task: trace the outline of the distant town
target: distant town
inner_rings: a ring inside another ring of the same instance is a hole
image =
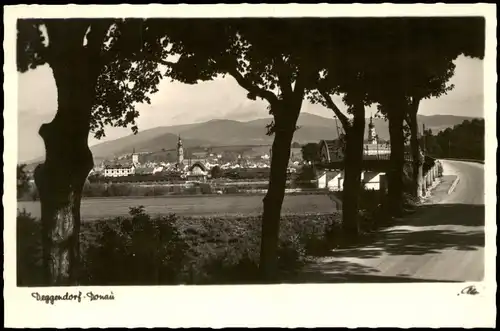
[[[88,177],[93,181],[100,179],[115,179],[123,182],[134,181],[138,177],[143,181],[173,180],[202,181],[213,178],[222,177],[237,179],[266,179],[270,168],[271,152],[271,146],[266,145],[258,146],[233,146],[226,148],[218,148],[216,153],[213,148],[195,148],[185,149],[180,135],[179,134],[176,151],[161,150],[162,153],[146,152],[136,153],[134,149],[131,154],[126,154],[111,160],[104,160],[94,167]],[[316,144],[316,156],[321,163],[328,163],[343,159],[342,151],[343,147],[340,139],[334,140],[323,140]],[[380,141],[376,132],[372,117],[370,119],[365,146],[365,156],[387,157],[390,152],[390,145],[385,141]],[[304,159],[303,145],[295,142],[291,148],[288,170],[289,174],[295,173],[303,167],[311,164],[315,157],[311,156]]]
[[[155,151],[146,151],[136,152],[133,146],[131,152],[101,160],[94,165],[87,178],[87,189],[84,188],[84,195],[97,197],[135,195],[129,191],[123,192],[117,189],[110,191],[109,184],[125,184],[150,188],[139,195],[191,194],[186,188],[194,186],[206,188],[197,193],[266,193],[272,154],[270,145],[221,146],[213,147],[184,147],[182,136],[178,134],[176,149],[162,149]],[[343,186],[343,173],[340,164],[344,157],[344,141],[340,138],[302,144],[293,141],[287,171],[287,193],[308,190],[326,189],[330,191],[341,191]],[[366,139],[364,143],[364,160],[388,160],[390,156],[390,143],[379,137],[372,116],[367,123]],[[381,177],[386,173],[381,170],[367,170],[361,174],[365,185],[369,189],[380,190]],[[26,170],[33,193],[30,199],[37,199],[36,188],[33,177],[33,167]],[[102,188],[96,190],[96,186],[102,184]],[[158,185],[163,188],[154,190]],[[163,192],[165,188],[169,192]]]
[[[224,151],[215,153],[209,148],[197,148],[184,149],[181,137],[179,136],[176,151],[158,156],[153,152],[130,153],[111,160],[104,160],[92,170],[90,176],[119,177],[138,175],[153,175],[171,177],[178,177],[183,179],[202,180],[216,176],[215,171],[224,171],[242,169],[270,169],[270,146],[253,146],[240,147],[240,150],[235,152],[233,146],[233,151]],[[289,171],[293,172],[301,165],[302,159],[300,144],[298,148],[293,147],[289,165]],[[242,152],[245,149],[247,153]]]

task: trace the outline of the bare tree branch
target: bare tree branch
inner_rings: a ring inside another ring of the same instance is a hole
[[[235,78],[239,85],[246,89],[250,93],[252,93],[259,97],[265,99],[272,105],[279,101],[276,95],[272,92],[258,87],[254,85],[247,79],[234,67],[227,68],[229,74]]]
[[[345,131],[346,131],[350,128],[350,124],[349,120],[345,114],[343,114],[333,101],[330,95],[323,88],[319,87],[318,86],[318,90],[324,99],[327,105],[335,114],[339,119],[341,122],[343,126]]]

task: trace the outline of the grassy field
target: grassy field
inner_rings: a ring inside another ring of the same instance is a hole
[[[83,199],[81,209],[82,219],[89,220],[128,215],[129,207],[143,205],[147,213],[151,215],[163,215],[171,213],[186,216],[231,215],[259,215],[262,211],[262,196],[210,196],[182,197],[106,198]],[[335,204],[325,195],[314,195],[286,195],[283,203],[282,214],[289,214],[330,213],[335,211]],[[17,208],[21,210],[25,209],[35,217],[40,217],[40,205],[38,201],[19,201]]]

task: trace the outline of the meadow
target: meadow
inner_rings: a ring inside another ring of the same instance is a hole
[[[86,198],[82,200],[81,213],[83,220],[91,220],[123,216],[127,216],[131,207],[142,205],[149,215],[166,215],[172,213],[184,216],[234,216],[241,215],[256,216],[262,213],[262,203],[263,195],[233,195],[211,196],[179,196],[103,198]],[[282,215],[331,213],[336,211],[336,204],[325,194],[310,194],[306,195],[285,195],[282,211]],[[34,217],[40,218],[40,201],[18,201],[17,208],[22,211],[24,209]]]

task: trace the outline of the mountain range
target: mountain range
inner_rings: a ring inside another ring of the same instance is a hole
[[[274,137],[266,135],[266,125],[272,122],[272,117],[248,121],[241,121],[222,119],[216,119],[201,123],[172,126],[162,126],[146,130],[114,140],[94,145],[91,149],[96,160],[107,159],[134,152],[152,152],[175,149],[180,134],[185,148],[202,147],[253,145],[271,145]],[[299,129],[294,134],[294,141],[302,144],[310,142],[317,142],[323,139],[334,139],[338,137],[337,124],[341,131],[341,124],[334,119],[303,112],[300,116],[298,122]],[[423,123],[427,129],[431,129],[434,133],[473,118],[469,117],[446,115],[436,115],[428,116],[418,115],[420,130]],[[380,138],[385,140],[389,139],[388,125],[386,121],[375,117],[373,121],[377,132]],[[33,162],[40,162],[44,158],[39,158]],[[365,125],[368,126],[369,120],[368,118]]]

